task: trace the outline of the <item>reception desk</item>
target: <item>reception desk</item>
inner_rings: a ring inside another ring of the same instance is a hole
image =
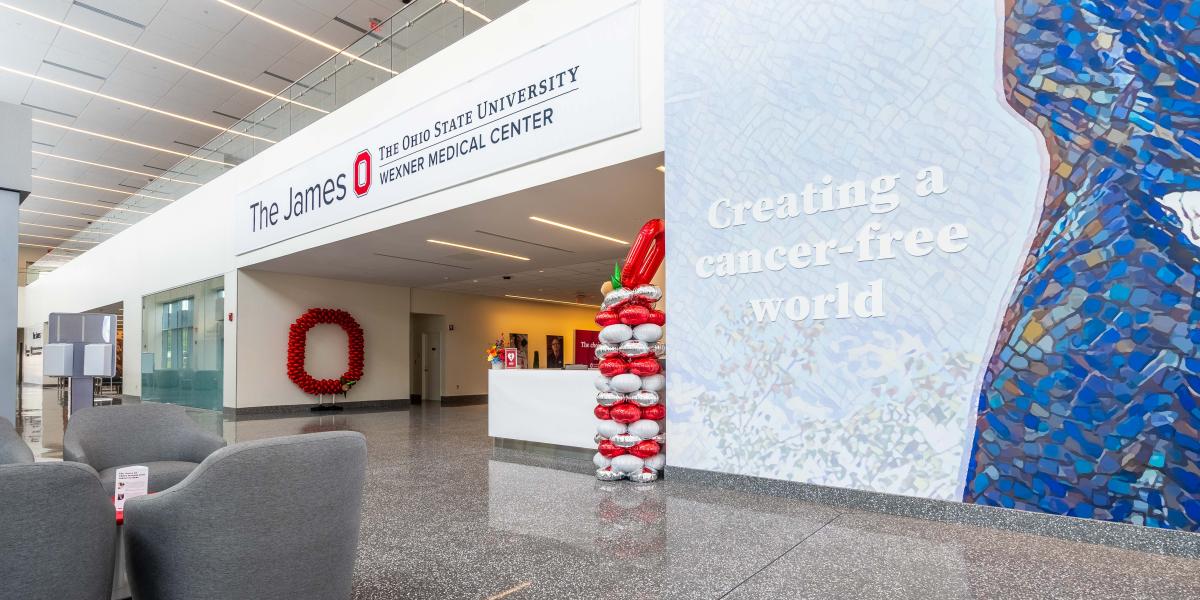
[[[596,391],[593,383],[600,374],[597,370],[519,369],[489,370],[489,396],[488,400],[489,436],[493,437],[590,449],[595,448],[596,419],[594,415]]]

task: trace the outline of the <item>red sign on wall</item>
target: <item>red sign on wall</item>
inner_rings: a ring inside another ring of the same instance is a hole
[[[575,341],[574,360],[575,364],[590,365],[595,365],[598,361],[595,360],[594,351],[599,342],[599,332],[590,330],[575,330]]]
[[[518,348],[504,348],[504,367],[507,369],[511,369],[520,368]]]

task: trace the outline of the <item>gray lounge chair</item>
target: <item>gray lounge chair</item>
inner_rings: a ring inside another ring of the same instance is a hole
[[[16,431],[13,426],[7,419],[0,417],[0,464],[29,463],[35,462],[32,451]]]
[[[112,499],[105,492],[94,470],[83,464],[59,462],[30,463],[0,465],[0,598],[39,600],[63,599],[84,600],[110,600],[116,527]]]
[[[141,465],[149,468],[149,489],[151,493],[162,491],[180,482],[209,455],[226,444],[222,438],[204,430],[188,417],[183,407],[165,404],[143,403],[126,405],[90,407],[79,411],[70,418],[64,437],[64,460],[87,464],[97,471],[106,491],[112,496],[115,486],[115,470],[124,466]]]
[[[138,600],[211,600],[238,598],[261,600],[330,600],[350,598],[352,591],[352,573],[357,549],[366,458],[366,440],[360,433],[339,431],[274,438],[237,444],[215,452],[180,484],[162,493],[130,499],[125,506],[124,540],[131,591]]]

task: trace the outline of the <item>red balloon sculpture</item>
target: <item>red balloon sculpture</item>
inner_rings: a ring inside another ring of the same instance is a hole
[[[287,357],[287,372],[290,380],[306,393],[314,395],[329,395],[343,393],[351,386],[363,377],[364,359],[364,337],[362,329],[350,313],[339,309],[312,308],[308,310],[292,324],[289,331]],[[340,379],[315,379],[305,370],[305,359],[308,331],[318,324],[336,324],[344,329],[348,338],[348,363],[347,368]]]
[[[603,327],[595,354],[600,363],[600,376],[596,381],[598,405],[594,412],[598,420],[596,440],[599,449],[594,458],[597,478],[606,481],[626,479],[637,482],[654,482],[665,465],[663,423],[665,418],[664,383],[661,360],[664,355],[662,338],[665,315],[653,307],[662,297],[662,291],[649,283],[660,266],[665,254],[663,221],[655,218],[644,225],[632,245],[612,291],[607,293],[595,321]]]

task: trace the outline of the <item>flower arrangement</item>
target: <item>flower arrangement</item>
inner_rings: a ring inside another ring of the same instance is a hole
[[[499,364],[503,359],[502,355],[503,353],[503,334],[487,349],[486,358],[486,362],[493,364]]]

